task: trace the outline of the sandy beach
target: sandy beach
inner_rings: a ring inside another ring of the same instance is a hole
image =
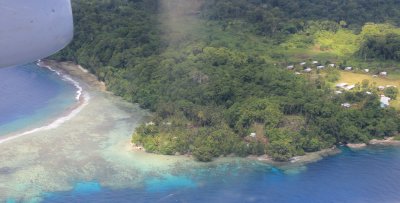
[[[387,137],[389,138],[381,139],[382,140],[374,139],[370,140],[369,145],[390,145],[388,146],[393,145],[400,145],[400,141],[399,140],[395,140],[394,137]]]
[[[333,147],[331,148],[325,149],[315,152],[306,153],[305,155],[299,156],[294,157],[289,160],[291,161],[285,162],[279,162],[272,160],[272,158],[267,155],[257,156],[249,156],[248,158],[252,160],[256,160],[259,161],[276,166],[281,167],[291,167],[300,165],[304,165],[310,163],[318,161],[324,158],[324,157],[333,155],[337,154],[341,152],[340,149],[336,148],[337,147]]]
[[[352,149],[361,149],[367,147],[367,144],[363,143],[350,143],[346,144],[346,146]]]
[[[352,149],[362,149],[368,146],[380,145],[385,146],[395,146],[400,145],[400,141],[399,140],[395,140],[394,137],[386,137],[388,138],[380,139],[373,139],[368,142],[368,144],[364,143],[350,143],[346,144],[346,146]]]

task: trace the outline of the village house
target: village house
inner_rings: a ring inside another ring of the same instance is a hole
[[[151,121],[145,124],[147,126],[154,126],[155,124],[155,123]]]
[[[337,85],[336,83],[336,88],[343,89],[348,91],[353,89],[357,86],[353,84],[354,85],[350,85],[346,83],[338,83]]]
[[[344,88],[349,84],[345,83],[339,83],[335,85],[337,86],[335,87],[340,88]]]
[[[351,104],[346,102],[347,103],[342,103],[341,106],[345,108],[350,108],[351,106]]]
[[[380,106],[383,108],[390,106],[389,105],[390,98],[385,96],[386,95],[381,95],[381,96],[380,100],[381,104]]]
[[[381,76],[385,76],[383,77],[387,76],[387,72],[380,72],[379,75]]]
[[[294,69],[294,65],[291,65],[287,66],[287,69],[290,70]]]
[[[352,69],[352,67],[345,67],[345,69],[343,70],[347,71],[351,71]]]
[[[378,90],[381,91],[383,91],[385,88],[385,86],[378,86]]]
[[[312,61],[312,64],[318,64],[318,61]]]
[[[335,64],[329,64],[329,67],[335,67]]]
[[[309,68],[304,69],[304,72],[308,73],[312,71],[312,69],[308,67]]]
[[[306,65],[306,62],[301,62],[300,65],[302,66]]]
[[[324,66],[317,66],[317,69],[324,69],[326,67]]]
[[[369,73],[369,69],[364,69],[364,72]]]
[[[355,88],[355,85],[349,85],[344,88],[346,90],[351,90]]]

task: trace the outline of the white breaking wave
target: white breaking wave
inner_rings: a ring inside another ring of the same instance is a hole
[[[89,102],[90,97],[89,94],[85,94],[83,98],[84,98],[84,100],[82,104],[78,107],[71,111],[68,115],[61,117],[60,117],[48,125],[33,129],[16,135],[9,137],[0,140],[0,144],[1,144],[8,141],[13,140],[26,135],[38,132],[43,131],[54,129],[58,127],[65,122],[76,116]]]
[[[74,85],[77,90],[75,99],[78,101],[79,101],[83,91],[83,89],[77,81],[73,80],[70,76],[61,74],[60,72],[52,68],[53,67],[43,65],[40,60],[37,63],[38,66],[47,68],[48,69],[51,71],[55,72],[58,76],[62,77],[62,80],[69,82]]]
[[[2,139],[0,139],[0,144],[1,144],[8,141],[13,140],[26,135],[38,132],[43,131],[54,129],[60,126],[60,125],[76,116],[85,106],[89,104],[90,97],[89,93],[83,92],[83,89],[77,81],[73,80],[70,76],[61,74],[60,72],[55,70],[49,66],[44,66],[40,62],[42,61],[38,61],[37,65],[41,67],[45,67],[54,72],[58,75],[65,81],[72,83],[77,89],[75,98],[78,102],[82,102],[78,107],[74,109],[67,115],[57,118],[56,120],[45,126],[40,127],[27,131],[23,132],[19,134],[15,135]]]

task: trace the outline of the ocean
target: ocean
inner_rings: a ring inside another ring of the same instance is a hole
[[[211,164],[203,168],[185,169],[174,176],[167,174],[160,178],[148,177],[142,188],[130,189],[114,189],[104,188],[95,182],[77,183],[72,191],[46,194],[44,202],[183,202],[193,203],[198,202],[270,202],[274,203],[281,202],[305,203],[318,202],[324,203],[335,202],[370,203],[383,202],[400,202],[400,148],[394,147],[372,147],[354,151],[344,147],[341,154],[328,157],[320,161],[306,165],[283,169],[252,161],[240,161],[216,165]]]
[[[0,137],[18,132],[25,131],[37,126],[44,125],[68,110],[72,105],[76,103],[75,95],[77,90],[73,83],[65,81],[65,78],[60,77],[57,73],[46,68],[39,67],[33,63],[16,67],[4,68],[0,68]]]

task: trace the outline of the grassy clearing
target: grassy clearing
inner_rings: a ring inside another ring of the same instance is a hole
[[[315,40],[315,41],[318,46],[320,51],[329,53],[337,55],[342,57],[352,55],[358,50],[360,42],[359,37],[350,31],[342,29],[335,33],[327,31],[321,31],[315,34],[316,39]]]
[[[372,75],[368,74],[350,72],[344,71],[340,71],[340,73],[341,77],[337,83],[344,83],[353,84],[360,83],[365,79],[370,81],[370,85],[381,86],[392,85],[397,86],[400,92],[400,75],[394,75],[390,77],[373,77]],[[399,99],[395,99],[397,100],[393,100],[390,102],[390,106],[391,106],[399,110],[400,110],[400,103]]]

